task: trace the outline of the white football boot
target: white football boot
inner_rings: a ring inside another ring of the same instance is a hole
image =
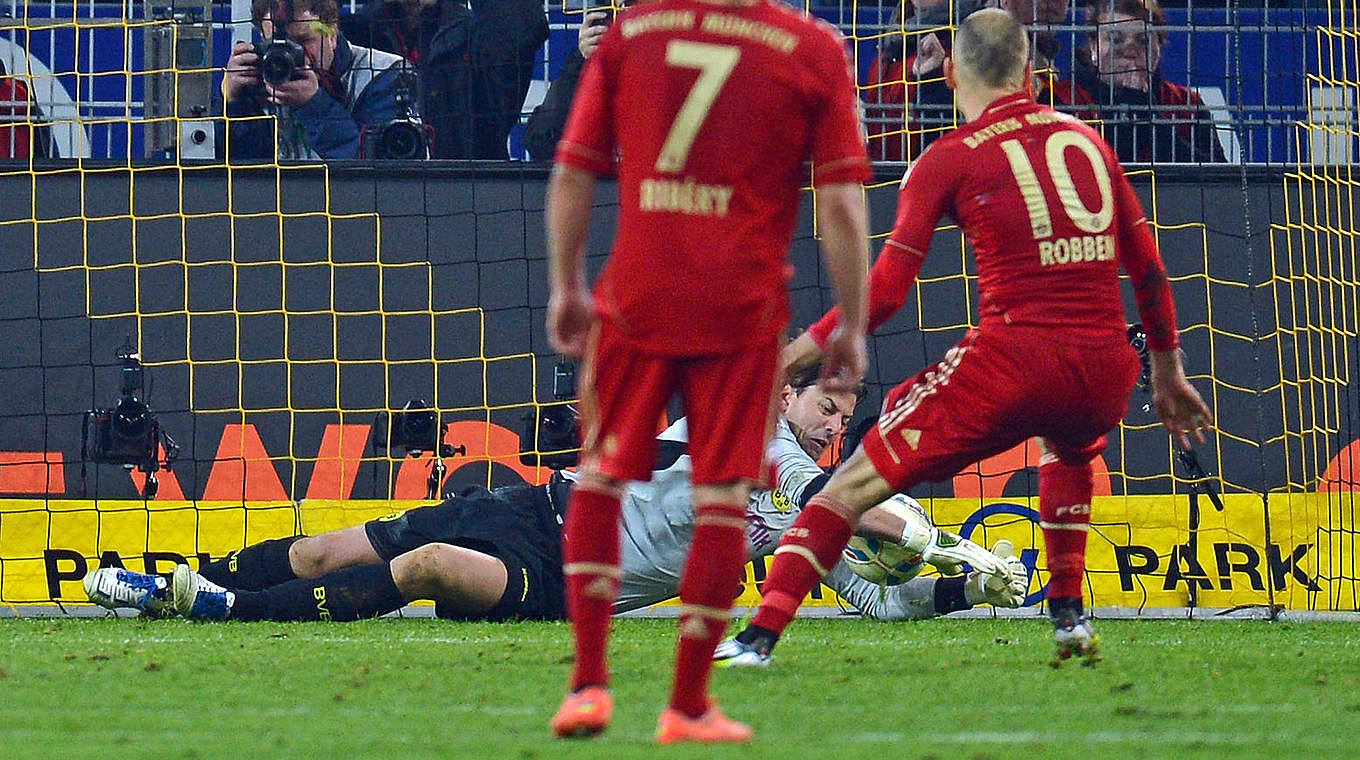
[[[90,601],[107,609],[136,608],[149,617],[167,617],[176,613],[170,602],[169,585],[165,579],[158,575],[145,574],[114,567],[103,567],[87,573],[83,580],[83,587]]]
[[[189,619],[196,620],[224,620],[228,618],[235,600],[235,593],[204,578],[187,565],[181,564],[176,567],[173,577],[172,592],[173,605],[180,614]]]
[[[770,667],[772,660],[772,655],[767,651],[762,651],[751,645],[743,643],[734,638],[730,638],[719,643],[715,650],[713,658],[717,667]]]
[[[1089,617],[1068,610],[1050,614],[1050,619],[1053,625],[1056,649],[1050,665],[1055,668],[1059,667],[1063,661],[1075,657],[1080,658],[1084,666],[1092,667],[1102,659],[1099,650],[1099,638],[1095,634]]]

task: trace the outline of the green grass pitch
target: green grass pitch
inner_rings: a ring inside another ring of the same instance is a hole
[[[1351,624],[1098,620],[1106,660],[1093,669],[1071,664],[1049,669],[1050,627],[1041,620],[942,620],[913,624],[884,624],[855,619],[801,619],[791,628],[768,671],[718,671],[712,682],[726,712],[756,726],[756,743],[738,747],[654,747],[650,737],[669,688],[675,621],[626,619],[614,621],[615,724],[596,741],[553,742],[545,725],[560,700],[569,663],[569,629],[563,624],[466,624],[427,619],[386,619],[354,624],[198,624],[120,619],[3,619],[0,630],[0,756],[19,758],[366,758],[799,758],[939,758],[1308,758],[1360,756],[1360,640]]]

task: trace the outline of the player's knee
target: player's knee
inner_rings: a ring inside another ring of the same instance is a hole
[[[458,548],[449,544],[431,543],[419,547],[396,558],[392,563],[393,579],[402,591],[424,598],[440,599],[449,594],[460,591],[463,579]]]
[[[448,558],[444,556],[451,547],[441,544],[428,544],[412,550],[398,557],[392,564],[394,579],[401,588],[419,589],[427,592],[431,587],[438,586],[443,566],[447,564]]]
[[[294,574],[301,578],[314,578],[324,574],[330,569],[327,565],[327,535],[304,537],[293,543],[289,548],[289,562]]]

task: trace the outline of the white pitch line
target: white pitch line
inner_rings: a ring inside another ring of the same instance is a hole
[[[914,734],[905,732],[861,732],[848,735],[843,740],[850,743],[881,744],[923,743],[936,742],[966,744],[1050,744],[1057,742],[1107,744],[1147,744],[1170,745],[1198,744],[1239,746],[1272,743],[1307,744],[1310,737],[1299,734],[1280,732],[1272,733],[1210,732],[1169,730],[1165,731],[1100,731],[1057,734],[1033,731],[974,731]]]

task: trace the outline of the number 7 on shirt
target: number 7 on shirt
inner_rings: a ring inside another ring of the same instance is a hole
[[[705,120],[721,89],[731,74],[741,56],[739,47],[672,39],[666,47],[666,63],[671,66],[698,69],[700,73],[675,117],[655,164],[656,171],[666,173],[682,172],[698,131]]]

